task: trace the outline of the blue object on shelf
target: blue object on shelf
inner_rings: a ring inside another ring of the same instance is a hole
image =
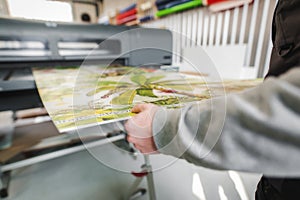
[[[146,22],[154,19],[154,16],[150,15],[149,15],[142,17],[138,20],[141,22]]]
[[[169,3],[173,1],[174,0],[156,0],[155,4],[156,4],[157,7],[168,4]]]
[[[135,3],[132,4],[125,8],[119,10],[120,15],[121,14],[126,12],[135,8],[137,4]]]
[[[164,5],[158,6],[157,8],[158,10],[162,10],[170,8],[178,5],[192,1],[193,0],[179,0],[175,1],[168,3]]]

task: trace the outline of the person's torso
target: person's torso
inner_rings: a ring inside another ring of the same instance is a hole
[[[274,14],[272,28],[272,34],[273,48],[270,63],[270,67],[267,76],[277,76],[282,74],[292,68],[300,66],[300,0],[279,0]]]
[[[270,63],[269,71],[266,77],[273,76],[278,76],[286,72],[292,68],[299,67],[300,65],[300,0],[279,0],[273,17],[272,34],[273,47],[272,52]],[[300,177],[290,178],[281,178],[263,177],[257,188],[256,197],[257,200],[296,200],[300,199]]]

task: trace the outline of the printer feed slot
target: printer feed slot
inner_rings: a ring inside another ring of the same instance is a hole
[[[3,49],[45,49],[45,45],[41,42],[37,41],[6,41],[0,40],[0,48]]]
[[[40,41],[28,39],[29,40],[22,40],[11,38],[0,38],[0,57],[33,57],[48,56],[52,55],[48,47],[47,43]]]
[[[86,49],[90,50],[98,47],[98,43],[96,42],[59,42],[58,44],[58,48],[61,49]]]
[[[58,51],[60,56],[66,57],[79,56],[105,56],[116,55],[120,54],[121,50],[121,45],[120,41],[116,40],[107,40],[103,42],[103,40],[77,40],[71,41],[73,40],[69,40],[67,41],[59,41],[57,45],[58,47]]]

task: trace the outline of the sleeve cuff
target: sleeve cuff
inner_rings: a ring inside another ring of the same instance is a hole
[[[173,141],[174,137],[177,135],[179,122],[181,113],[179,109],[171,109],[159,108],[155,114],[154,117],[152,125],[153,135],[154,140],[157,150],[161,153],[175,156],[179,156],[176,154],[178,146],[176,145],[176,141]]]

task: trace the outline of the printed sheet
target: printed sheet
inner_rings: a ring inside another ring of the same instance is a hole
[[[151,103],[171,109],[182,107],[186,104],[195,102],[232,92],[238,92],[255,86],[261,82],[261,80],[227,81],[221,83],[213,82],[207,83],[202,76],[188,75],[175,72],[170,72],[149,68],[141,68],[125,66],[112,66],[108,67],[100,66],[85,66],[83,67],[71,67],[35,68],[33,72],[39,93],[45,107],[60,132],[70,131],[76,129],[109,123],[127,119],[132,116],[131,109],[134,105],[144,102]]]

